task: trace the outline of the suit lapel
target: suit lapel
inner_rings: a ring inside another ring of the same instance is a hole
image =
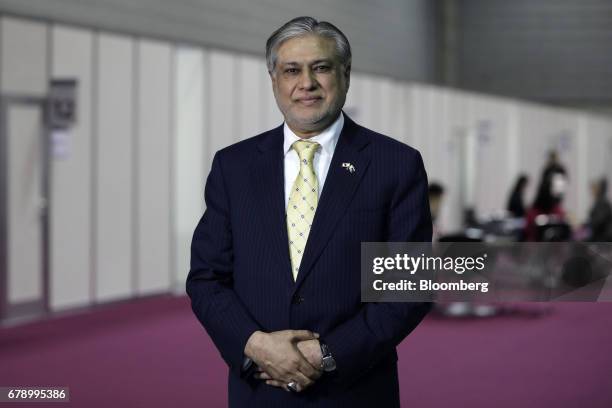
[[[370,159],[364,147],[369,143],[369,138],[362,133],[361,128],[345,115],[345,122],[334,153],[315,215],[301,264],[295,288],[297,288],[310,272],[314,264],[327,244],[333,233],[338,222],[351,201],[358,186],[367,169]],[[347,163],[356,169],[352,172],[342,165]]]
[[[254,213],[261,217],[258,221],[265,225],[263,229],[269,233],[270,247],[274,259],[278,261],[278,266],[282,276],[288,285],[294,285],[291,268],[288,245],[288,237],[286,223],[284,189],[283,125],[270,131],[268,135],[258,144],[259,154],[252,165],[251,182],[256,205],[260,208]]]

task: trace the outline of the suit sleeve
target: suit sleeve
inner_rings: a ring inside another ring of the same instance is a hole
[[[362,375],[372,368],[383,358],[394,351],[396,346],[419,324],[432,307],[432,303],[365,303],[358,313],[325,335],[323,340],[328,346],[337,364],[337,372],[334,379],[343,386],[349,386]],[[417,151],[412,160],[413,166],[408,166],[399,183],[392,200],[387,241],[392,242],[432,242],[432,225],[428,199],[428,182],[421,156]]]
[[[229,202],[225,188],[219,155],[218,152],[213,160],[212,168],[206,183],[205,194],[206,209],[194,232],[191,248],[191,262],[186,284],[186,290],[191,300],[191,308],[210,336],[231,370],[240,375],[244,357],[244,348],[251,334],[260,329],[233,290],[233,260],[232,233],[229,212]]]

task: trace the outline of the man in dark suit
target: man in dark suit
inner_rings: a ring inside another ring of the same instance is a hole
[[[284,125],[226,148],[216,153],[205,189],[206,210],[195,231],[192,244],[191,268],[186,284],[194,312],[229,366],[229,403],[231,407],[399,407],[396,347],[419,323],[430,309],[429,303],[362,303],[360,295],[360,243],[367,241],[431,241],[432,228],[427,196],[427,179],[420,153],[404,144],[359,126],[342,112],[350,81],[351,51],[347,38],[334,25],[303,16],[281,26],[268,40],[266,57],[276,101],[285,118]]]

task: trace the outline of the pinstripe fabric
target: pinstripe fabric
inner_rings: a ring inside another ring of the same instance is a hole
[[[283,140],[282,126],[224,149],[216,154],[206,186],[205,196],[207,208],[193,235],[191,268],[187,281],[187,289],[194,313],[205,328],[230,367],[229,382],[229,399],[231,407],[399,407],[395,346],[414,329],[430,309],[430,303],[379,303],[361,304],[360,299],[360,243],[367,241],[431,241],[431,222],[427,198],[427,179],[420,154],[408,146],[359,126],[345,116],[346,121],[335,151],[315,215],[296,282],[292,276],[284,209]],[[307,329],[319,332],[337,361],[337,371],[332,375],[326,375],[304,393],[294,394],[263,384],[251,378],[241,378],[240,368],[245,344],[254,330],[274,331],[285,329]],[[356,171],[350,172],[342,163],[351,163]]]

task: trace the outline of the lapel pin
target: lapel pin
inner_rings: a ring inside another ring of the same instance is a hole
[[[349,171],[350,173],[354,173],[356,169],[355,168],[351,163],[350,163],[344,162],[346,163],[342,163],[342,167]]]

